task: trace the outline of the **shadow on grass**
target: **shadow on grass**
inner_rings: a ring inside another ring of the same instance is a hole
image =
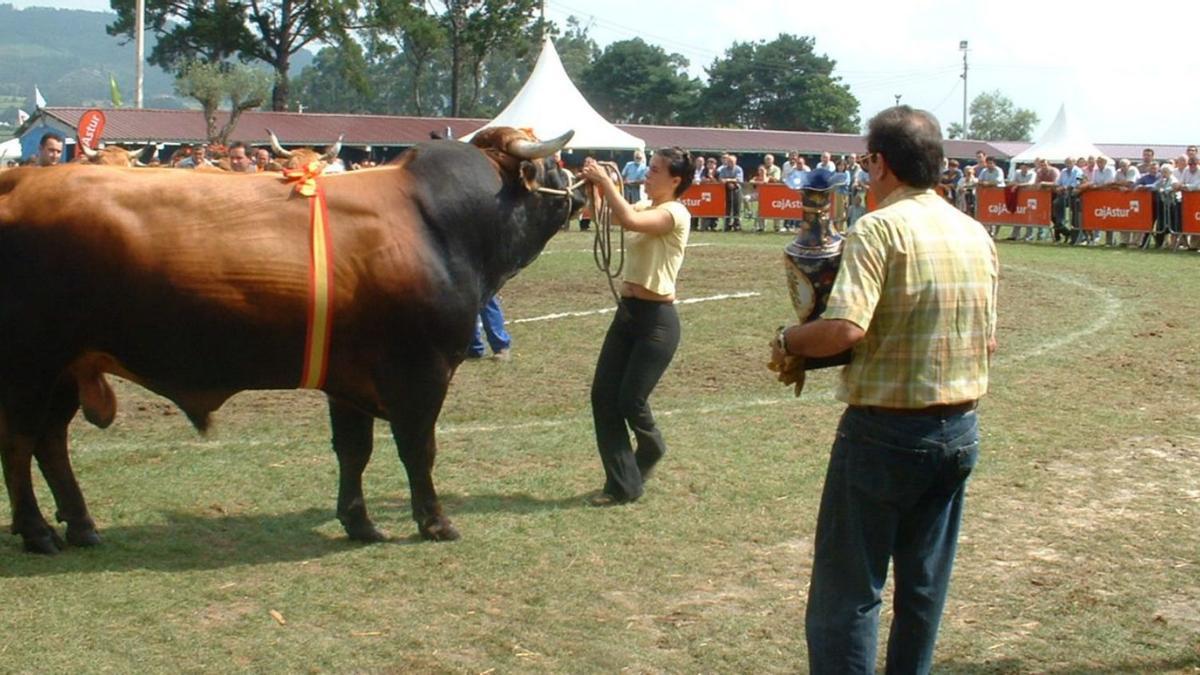
[[[85,549],[70,547],[58,555],[49,557],[24,553],[17,536],[0,539],[0,578],[148,570],[165,572],[216,569],[236,566],[308,560],[348,551],[367,545],[347,539],[339,524],[333,523],[336,533],[331,535],[318,529],[328,530],[333,517],[332,510],[314,508],[284,514],[227,516],[198,514],[189,512],[167,512],[161,515],[165,522],[150,525],[116,526],[100,529],[104,542],[100,547]],[[379,546],[421,542],[413,527],[409,536],[393,536]]]
[[[0,578],[142,570],[172,572],[316,559],[366,545],[348,540],[329,509],[314,508],[284,514],[223,516],[178,511],[162,513],[163,523],[100,528],[104,543],[95,549],[67,548],[61,555],[49,557],[24,554],[18,536],[0,540]],[[451,493],[441,496],[445,513],[453,519],[455,513],[526,513],[583,507],[589,493],[547,500],[524,493],[463,495]],[[381,500],[373,512],[376,517],[391,511],[404,514],[401,523],[410,528],[407,533],[397,533],[400,523],[394,524],[388,540],[376,546],[422,543],[409,516],[409,499]],[[337,531],[331,535],[318,530],[332,529]]]
[[[1129,659],[1114,663],[1103,663],[1092,661],[1079,664],[1064,664],[1047,668],[1041,664],[1032,666],[1019,659],[1009,658],[983,663],[965,663],[953,661],[935,663],[933,671],[950,675],[1003,675],[1035,672],[1047,675],[1093,675],[1097,673],[1130,674],[1151,673],[1184,672],[1197,668],[1200,664],[1200,652],[1180,654],[1155,660]]]
[[[453,493],[440,495],[445,513],[453,519],[454,513],[513,513],[518,514],[587,507],[586,500],[595,491],[589,491],[578,495],[556,498],[543,498],[525,493],[500,494],[492,493],[473,493],[468,495]]]

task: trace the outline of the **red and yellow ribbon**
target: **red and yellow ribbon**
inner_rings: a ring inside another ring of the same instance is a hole
[[[328,210],[323,185],[317,179],[325,165],[317,160],[304,168],[285,171],[285,181],[296,183],[295,189],[298,194],[310,198],[311,243],[310,286],[303,371],[301,377],[300,388],[321,389],[325,383],[328,367],[332,321],[333,255]]]

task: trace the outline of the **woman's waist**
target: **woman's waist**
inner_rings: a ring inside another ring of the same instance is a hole
[[[622,299],[632,299],[646,302],[667,303],[673,303],[675,300],[675,293],[663,294],[656,293],[636,283],[629,281],[622,281],[621,293]]]

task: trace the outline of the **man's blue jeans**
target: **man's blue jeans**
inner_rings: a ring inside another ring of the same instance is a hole
[[[973,411],[948,416],[903,416],[851,407],[842,416],[829,462],[817,524],[813,568],[806,615],[806,632],[811,673],[874,673],[879,613],[889,560],[893,559],[895,577],[894,612],[887,652],[887,673],[929,673],[938,627],[947,592],[954,558],[967,478],[978,460],[978,415]]]
[[[504,328],[505,320],[496,296],[491,296],[480,312],[473,340],[468,349],[468,354],[476,357],[481,356],[486,352],[481,332],[486,334],[488,343],[494,354],[511,347],[511,338]]]

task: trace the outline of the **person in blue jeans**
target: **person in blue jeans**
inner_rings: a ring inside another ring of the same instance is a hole
[[[832,447],[817,520],[812,571],[805,620],[810,673],[843,675],[875,673],[878,624],[889,563],[894,571],[893,619],[887,645],[886,672],[924,674],[932,669],[935,644],[955,556],[967,480],[979,458],[978,401],[987,392],[991,357],[995,350],[996,306],[999,266],[994,242],[978,222],[956,209],[935,193],[943,157],[941,128],[931,113],[897,105],[871,119],[863,165],[881,205],[860,218],[846,237],[840,268],[820,319],[780,330],[772,347],[771,367],[785,380],[805,359],[832,356],[852,347],[851,362],[843,367],[836,397],[847,404]]]
[[[494,359],[501,360],[507,360],[510,356],[511,338],[504,328],[505,321],[497,296],[491,296],[480,312],[472,342],[468,349],[467,357],[474,359],[482,358],[486,352],[482,334],[486,333],[487,341],[492,350]]]

